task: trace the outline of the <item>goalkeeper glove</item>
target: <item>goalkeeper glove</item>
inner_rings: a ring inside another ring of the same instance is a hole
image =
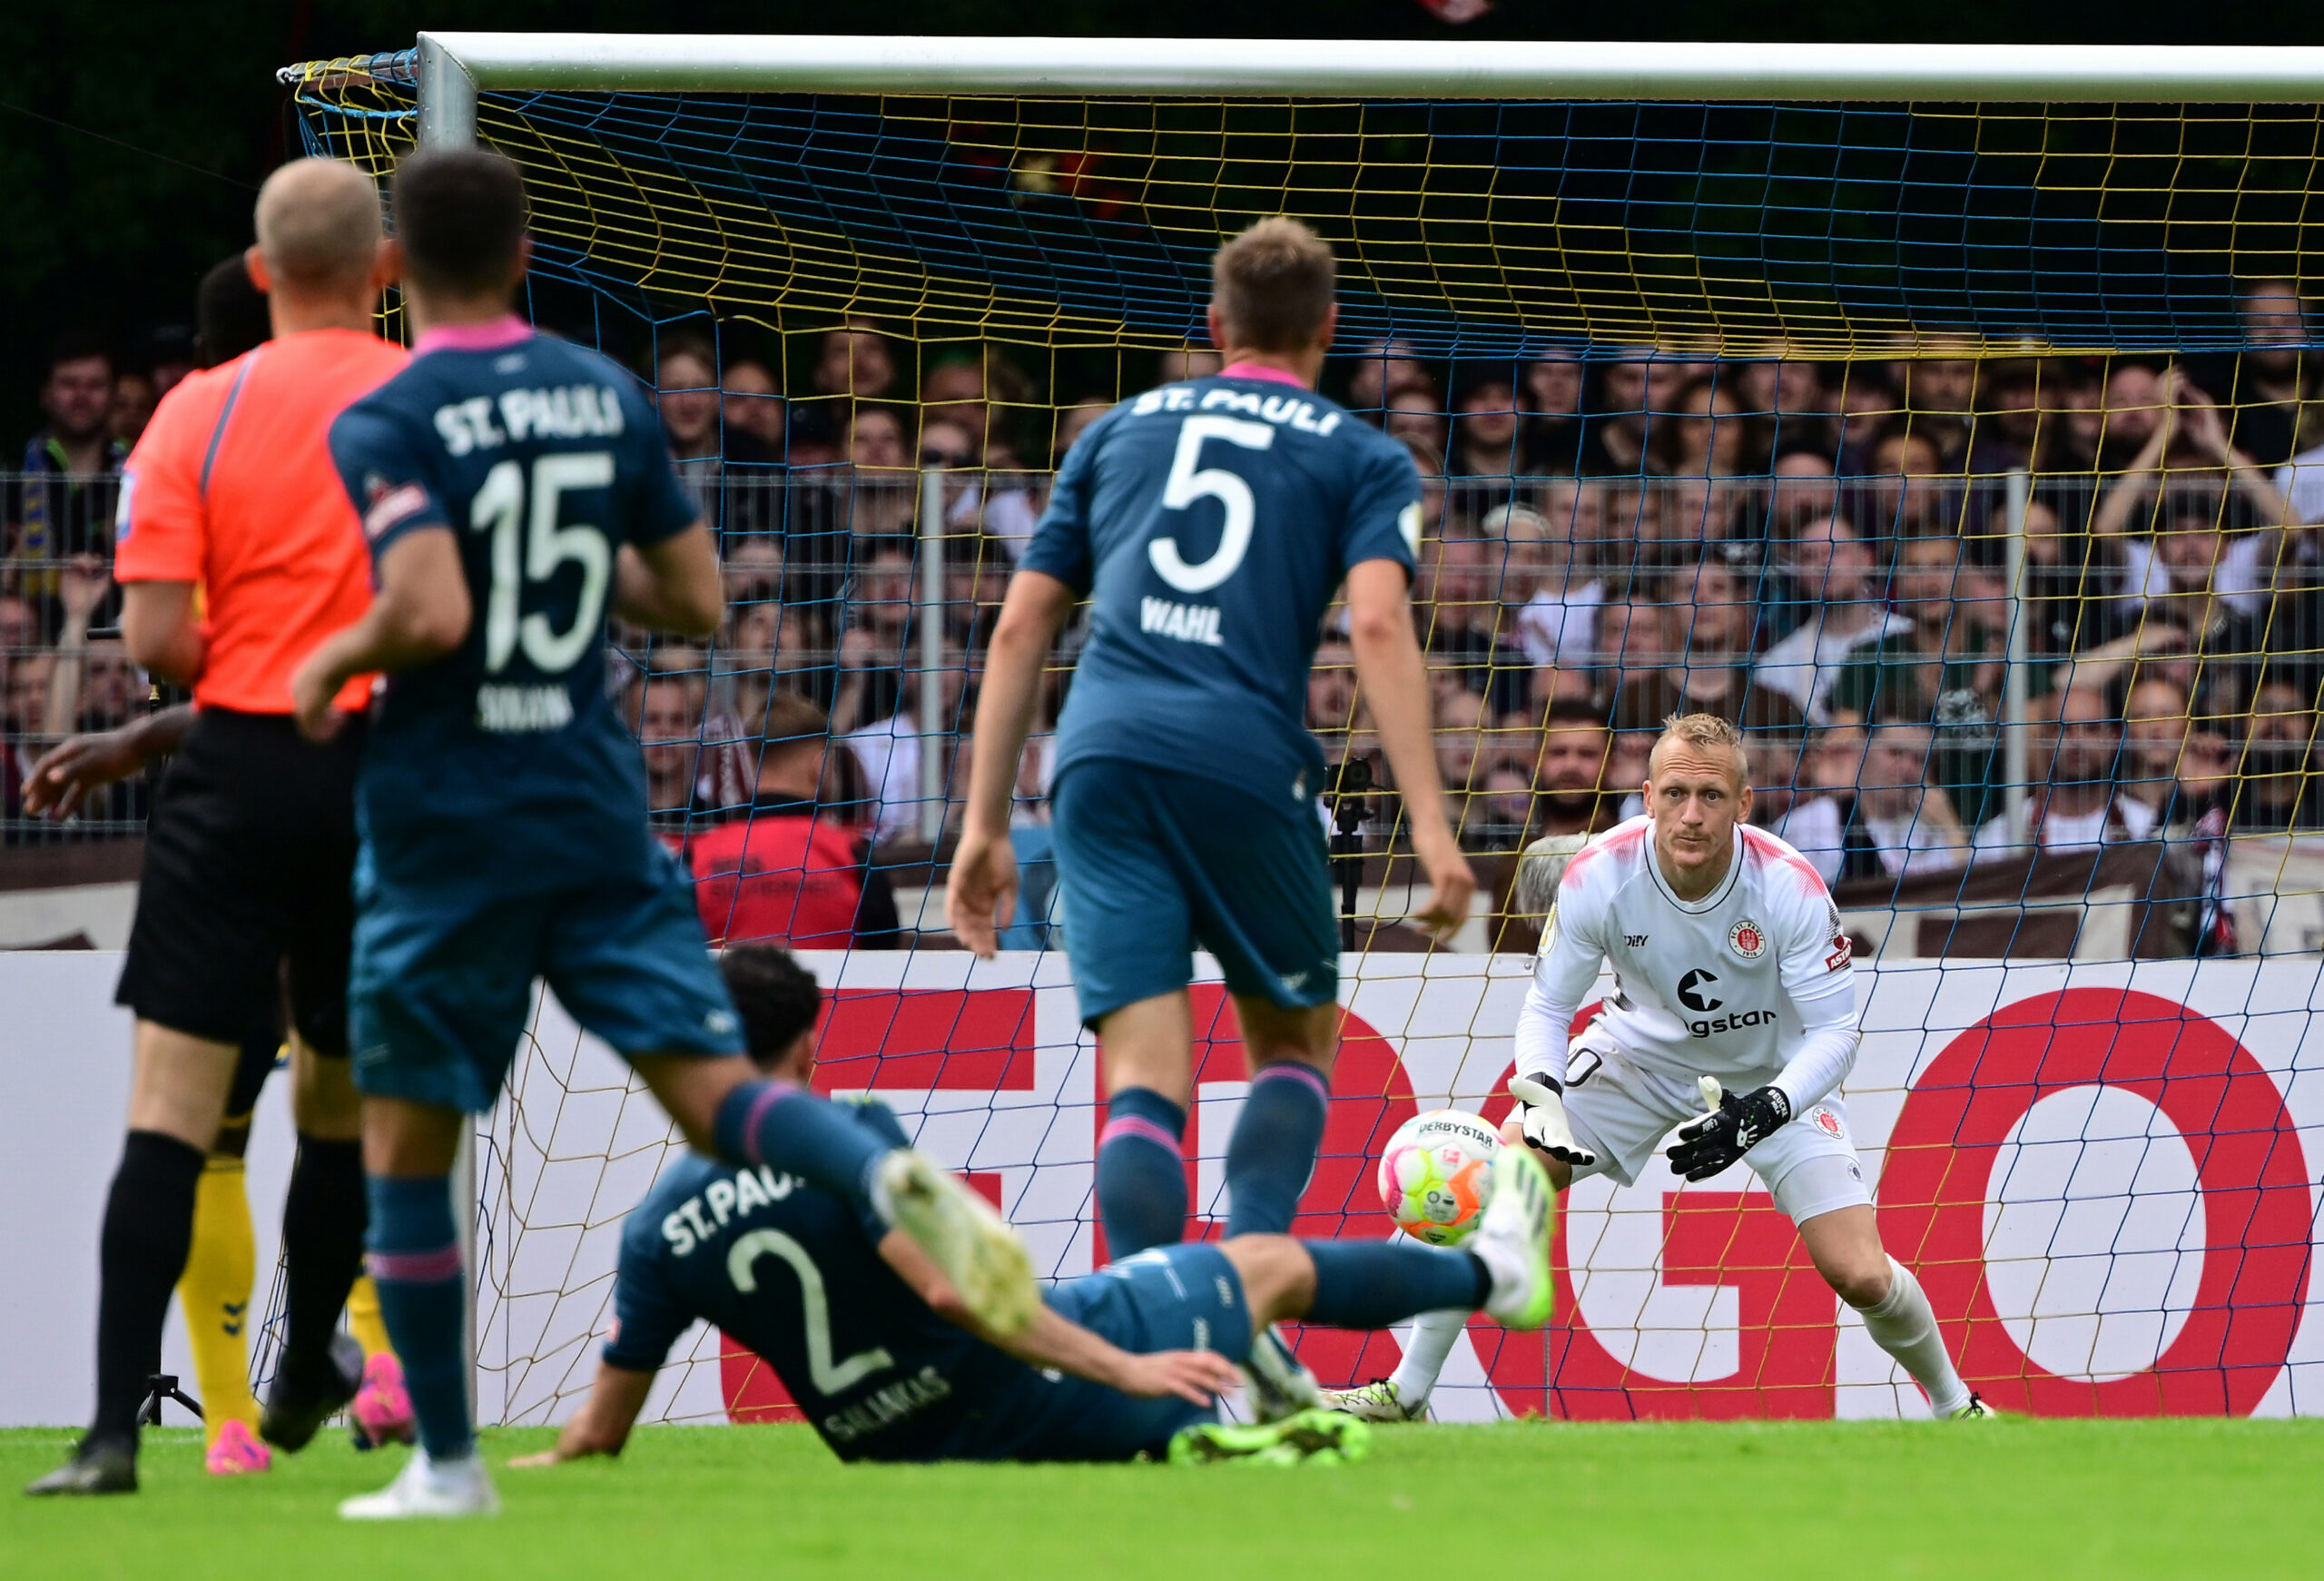
[[[1574,1168],[1586,1168],[1597,1163],[1597,1155],[1578,1143],[1571,1132],[1562,1103],[1560,1084],[1547,1076],[1516,1075],[1510,1080],[1509,1091],[1519,1102],[1518,1116],[1522,1136],[1529,1146]]]
[[[1679,1141],[1666,1152],[1673,1170],[1689,1182],[1711,1178],[1729,1167],[1791,1119],[1791,1102],[1780,1088],[1766,1084],[1738,1098],[1722,1092],[1714,1077],[1700,1078],[1705,1099],[1712,1112],[1679,1128]]]

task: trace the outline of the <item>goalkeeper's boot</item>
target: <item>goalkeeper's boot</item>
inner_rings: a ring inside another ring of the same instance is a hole
[[[470,1453],[458,1459],[435,1461],[422,1449],[415,1449],[399,1476],[378,1493],[349,1498],[339,1506],[340,1516],[350,1520],[392,1520],[419,1518],[452,1518],[498,1514],[500,1504],[480,1457],[471,1446]]]
[[[32,1497],[75,1497],[130,1493],[138,1490],[135,1442],[84,1439],[73,1458],[62,1467],[27,1485],[24,1492]]]
[[[1028,1251],[1012,1228],[978,1194],[917,1150],[898,1149],[884,1156],[875,1167],[873,1191],[875,1208],[928,1253],[957,1290],[971,1314],[988,1329],[1004,1336],[1020,1332],[1031,1324],[1042,1305]]]
[[[1551,1180],[1530,1149],[1512,1146],[1500,1149],[1493,1157],[1491,1177],[1492,1196],[1477,1231],[1465,1247],[1483,1262],[1492,1279],[1484,1310],[1506,1328],[1520,1330],[1540,1329],[1551,1319],[1555,1298],[1550,1249],[1557,1203]]]
[[[1324,1408],[1346,1414],[1366,1422],[1380,1424],[1404,1424],[1426,1419],[1427,1398],[1407,1404],[1401,1397],[1400,1388],[1393,1378],[1382,1378],[1347,1390],[1324,1390],[1323,1398]]]
[[[211,1476],[234,1476],[268,1472],[272,1467],[272,1452],[254,1436],[247,1424],[241,1419],[230,1419],[222,1425],[215,1440],[206,1447],[204,1460],[205,1469]]]
[[[1273,1325],[1256,1335],[1242,1369],[1246,1383],[1246,1403],[1256,1423],[1275,1423],[1324,1407],[1323,1393],[1312,1371],[1299,1362]]]
[[[327,1419],[345,1408],[355,1397],[364,1378],[364,1359],[360,1346],[349,1335],[336,1334],[320,1365],[298,1365],[287,1352],[271,1386],[261,1418],[260,1436],[269,1444],[292,1454],[304,1448]]]
[[[1196,1465],[1232,1461],[1263,1465],[1338,1464],[1362,1459],[1370,1450],[1371,1428],[1349,1414],[1311,1409],[1269,1424],[1242,1426],[1212,1422],[1196,1424],[1181,1430],[1171,1440],[1167,1458],[1174,1465]]]
[[[369,1450],[390,1442],[411,1443],[416,1433],[413,1409],[399,1360],[392,1352],[379,1351],[366,1357],[361,1384],[349,1408],[351,1440],[358,1450]]]
[[[2010,1414],[2004,1412],[1984,1401],[1982,1397],[1973,1392],[1965,1405],[1947,1414],[1946,1420],[2006,1420]]]

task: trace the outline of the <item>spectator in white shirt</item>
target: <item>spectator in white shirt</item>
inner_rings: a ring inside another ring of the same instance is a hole
[[[921,764],[924,744],[918,710],[923,676],[916,667],[903,672],[901,704],[895,713],[841,736],[862,770],[870,803],[863,820],[872,828],[873,841],[918,833],[923,803]],[[938,677],[942,698],[936,746],[946,757],[942,795],[948,806],[955,787],[950,785],[950,756],[964,721],[962,704],[967,678],[965,657],[958,645],[948,645]]]
[[[1755,667],[1758,683],[1790,698],[1811,723],[1828,722],[1827,695],[1852,655],[1858,649],[1912,628],[1910,620],[1889,614],[1872,596],[1876,565],[1873,553],[1845,519],[1826,515],[1806,524],[1782,551],[1782,561],[1809,608],[1804,625],[1768,649]]]
[[[1508,539],[1511,578],[1504,583],[1504,598],[1519,605],[1515,618],[1516,636],[1534,667],[1587,667],[1590,658],[1596,611],[1605,599],[1604,588],[1589,561],[1589,549],[1605,537],[1602,492],[1595,484],[1557,478],[1544,486],[1541,513],[1513,506],[1487,515],[1486,534]]]
[[[2028,844],[2041,855],[2092,850],[2100,845],[2143,838],[2154,829],[2155,815],[2145,804],[2117,791],[2113,768],[2123,738],[2120,722],[2112,718],[2104,698],[2093,688],[2076,687],[2037,701],[2033,720],[2033,771],[2038,777],[2027,802]],[[1979,860],[2024,852],[2013,839],[2006,813],[1987,821],[1977,832],[1974,842]]]
[[[1929,781],[1932,733],[1926,725],[1885,720],[1868,728],[1855,787],[1797,805],[1778,822],[1776,832],[1810,861],[1829,884],[1864,878],[1914,876],[1962,866],[1971,856],[1972,844],[1944,789]]]

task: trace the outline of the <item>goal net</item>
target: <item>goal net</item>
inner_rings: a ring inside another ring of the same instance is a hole
[[[790,937],[833,993],[818,1082],[889,1099],[932,1151],[995,1196],[1060,1277],[1102,1260],[1090,1195],[1102,1103],[1050,894],[1045,733],[1028,752],[1014,831],[1029,892],[998,963],[974,963],[943,933],[940,896],[983,642],[1060,456],[1113,401],[1216,368],[1202,334],[1211,252],[1258,216],[1303,218],[1339,256],[1341,321],[1323,390],[1405,442],[1425,480],[1427,525],[1416,588],[1444,774],[1485,894],[1455,943],[1433,952],[1408,926],[1415,873],[1345,644],[1326,623],[1309,718],[1343,775],[1320,808],[1347,894],[1346,1034],[1302,1233],[1384,1235],[1372,1165],[1402,1119],[1447,1102],[1497,1117],[1545,887],[1525,848],[1634,814],[1647,746],[1666,713],[1711,710],[1746,727],[1760,823],[1794,844],[1832,884],[1859,968],[1865,1048],[1841,1098],[1808,1119],[1854,1135],[1892,1251],[1918,1270],[1972,1383],[2005,1408],[2113,1414],[2319,1409],[2307,1311],[2319,1109],[2313,1016],[2324,906],[2324,807],[2313,778],[2324,602],[2311,519],[2324,517],[2324,370],[2308,301],[2322,121],[2273,52],[2079,54],[2096,75],[2048,89],[1942,52],[1875,51],[1790,90],[1722,86],[1704,48],[1631,55],[1578,88],[1508,86],[1482,54],[1429,56],[1397,83],[1371,46],[1119,44],[1000,41],[641,40],[445,35],[423,49],[288,70],[308,147],[386,172],[421,136],[481,139],[522,164],[533,201],[535,321],[614,355],[655,392],[687,481],[719,529],[731,615],[706,647],[628,637],[615,685],[645,746],[657,828],[695,865],[713,938]],[[1441,1417],[1869,1416],[1919,1408],[1746,1170],[1684,1190],[1655,1159],[1632,1186],[1584,1182],[1563,1216],[1559,1317],[1545,1340],[1474,1326],[1436,1401]],[[545,997],[515,1092],[481,1134],[479,1319],[486,1418],[542,1421],[577,1398],[606,1318],[617,1227],[675,1143],[652,1102]],[[829,716],[824,815],[865,844],[896,914],[809,923],[812,884],[701,855],[753,807],[770,711],[798,697]],[[1229,1005],[1206,963],[1187,1165],[1199,1226],[1217,1232],[1225,1144],[1246,1082]],[[706,1333],[655,1408],[675,1420],[782,1415],[780,1387]],[[1384,1374],[1396,1344],[1313,1329],[1299,1347],[1329,1384]],[[1055,656],[1040,732],[1070,687],[1078,630]],[[1312,81],[1263,74],[1316,50]]]

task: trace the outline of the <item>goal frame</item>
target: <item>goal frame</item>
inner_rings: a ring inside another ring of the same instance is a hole
[[[1090,38],[607,34],[443,31],[418,35],[420,137],[427,143],[472,142],[477,93],[483,90],[983,93],[1031,96],[1131,93],[1161,96],[1398,95],[1451,98],[2148,103],[2324,103],[2324,47],[2221,46]]]

